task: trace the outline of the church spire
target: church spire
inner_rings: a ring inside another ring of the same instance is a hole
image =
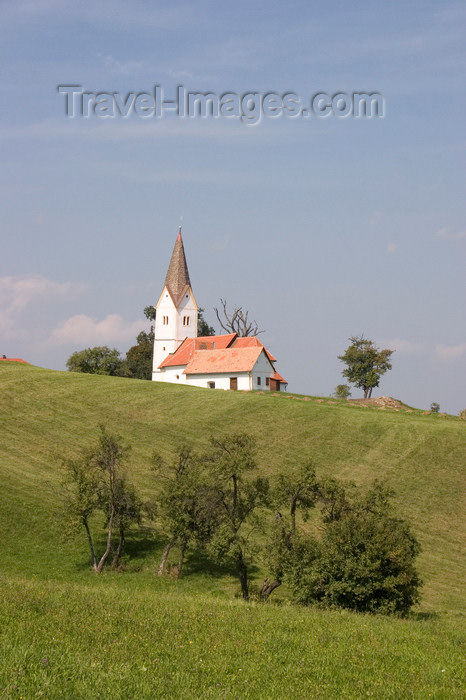
[[[176,306],[185,292],[187,288],[191,286],[181,233],[181,225],[180,225],[178,234],[173,251],[165,280],[165,284]]]
[[[153,380],[159,381],[162,375],[160,368],[161,364],[169,354],[174,354],[182,342],[187,338],[197,338],[198,308],[192,292],[189,274],[185,255],[180,226],[167,272],[163,289],[156,306],[156,313],[154,333]]]

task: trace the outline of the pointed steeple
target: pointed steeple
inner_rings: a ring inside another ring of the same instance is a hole
[[[181,233],[181,226],[180,226],[165,280],[165,284],[176,306],[177,306],[187,289],[191,286]]]

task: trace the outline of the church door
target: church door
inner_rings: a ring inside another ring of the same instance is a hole
[[[231,377],[230,380],[230,390],[237,390],[238,388],[238,381],[237,377]]]

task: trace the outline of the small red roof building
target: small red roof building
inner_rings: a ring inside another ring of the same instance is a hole
[[[0,361],[18,362],[20,363],[31,364],[29,363],[23,359],[19,358],[9,358],[5,356],[1,356],[0,359]]]

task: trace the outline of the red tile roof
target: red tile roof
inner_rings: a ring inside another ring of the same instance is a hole
[[[175,353],[171,354],[159,365],[159,369],[178,366],[185,366],[184,373],[189,374],[248,372],[252,370],[262,350],[272,365],[276,360],[268,351],[257,337],[238,337],[236,333],[226,335],[210,336],[191,338],[186,338],[181,344]],[[271,378],[282,382],[287,383],[279,373],[275,372]]]
[[[231,343],[235,338],[237,334],[233,333],[228,335],[211,336],[192,338],[186,338],[179,347],[176,352],[167,356],[159,366],[159,368],[174,366],[187,365],[195,351],[200,350],[204,351],[209,350],[214,350],[224,349],[230,346]]]
[[[276,362],[276,358],[266,349],[257,336],[248,336],[244,337],[237,337],[232,346],[244,348],[245,347],[263,347],[269,360],[272,362]]]
[[[262,347],[250,347],[248,348],[230,348],[210,350],[206,350],[195,352],[184,371],[185,374],[230,373],[243,372],[248,372],[252,370],[264,348]]]
[[[31,364],[29,363],[23,359],[18,358],[14,358],[0,357],[0,360],[14,362],[18,362],[27,364]]]

